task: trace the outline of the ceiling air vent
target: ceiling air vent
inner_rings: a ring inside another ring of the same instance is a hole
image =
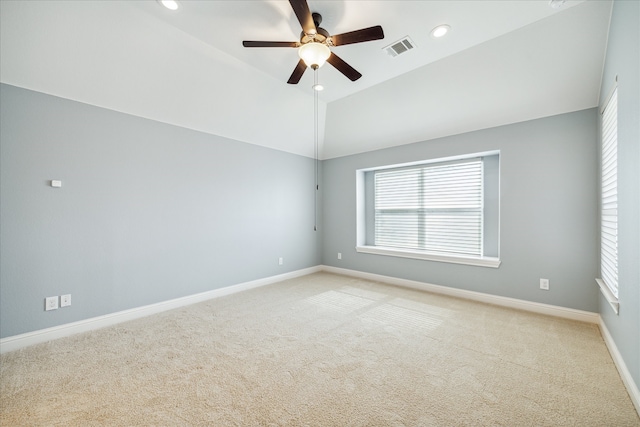
[[[415,46],[412,40],[408,36],[399,40],[384,48],[383,49],[387,54],[393,57],[397,56],[410,50],[414,48]]]

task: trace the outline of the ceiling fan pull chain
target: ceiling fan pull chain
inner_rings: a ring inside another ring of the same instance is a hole
[[[313,90],[314,94],[314,170],[315,177],[314,208],[314,231],[317,231],[318,205],[318,193],[319,189],[318,178],[318,92],[315,88],[317,87],[318,83],[318,68],[317,66],[314,70],[314,86]]]

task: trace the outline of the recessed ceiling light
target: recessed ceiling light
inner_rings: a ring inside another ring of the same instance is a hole
[[[451,27],[448,25],[444,24],[436,27],[431,31],[431,37],[436,38],[440,38],[447,34],[449,31]]]
[[[323,85],[319,84],[316,84],[311,87],[316,91],[322,91],[324,89]]]
[[[173,11],[177,10],[179,7],[179,3],[175,0],[158,0],[158,2],[166,8]]]
[[[549,2],[549,6],[554,9],[558,9],[562,7],[564,5],[565,1],[566,0],[550,0]]]

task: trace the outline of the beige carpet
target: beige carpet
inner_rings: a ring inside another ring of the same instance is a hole
[[[640,422],[596,326],[329,274],[319,273],[95,331],[8,353],[1,357],[0,426],[32,425],[285,426],[639,426]]]

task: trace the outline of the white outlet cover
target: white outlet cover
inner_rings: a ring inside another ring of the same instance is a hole
[[[62,295],[60,298],[60,306],[63,307],[70,306],[71,304],[71,294],[65,294],[67,295]]]
[[[58,309],[58,298],[59,297],[56,296],[52,297],[47,297],[45,300],[45,311],[48,311]]]

